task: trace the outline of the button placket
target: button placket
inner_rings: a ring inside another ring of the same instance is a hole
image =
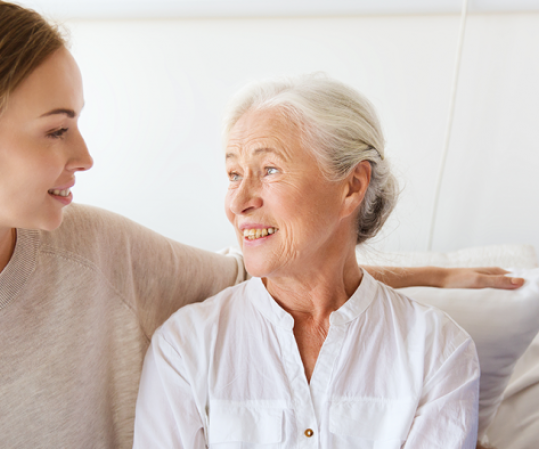
[[[283,352],[285,364],[286,373],[290,382],[291,392],[293,402],[296,421],[296,428],[298,432],[296,443],[296,448],[319,448],[319,443],[318,432],[313,431],[318,428],[318,425],[309,387],[295,338],[291,329],[287,333]],[[306,435],[311,432],[310,436]]]
[[[328,334],[319,354],[315,369],[312,376],[310,386],[311,396],[315,410],[317,420],[320,420],[322,407],[329,393],[328,388],[331,381],[334,367],[336,360],[342,349],[346,326],[340,325],[331,325],[329,329]]]

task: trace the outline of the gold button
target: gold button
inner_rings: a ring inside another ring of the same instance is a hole
[[[306,429],[304,433],[306,437],[310,438],[311,437],[312,437],[314,433],[312,429],[308,428],[309,429]]]

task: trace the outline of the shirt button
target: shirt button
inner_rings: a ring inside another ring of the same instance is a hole
[[[312,429],[308,428],[309,429],[306,429],[304,433],[306,437],[310,438],[311,437],[312,437],[314,433]]]

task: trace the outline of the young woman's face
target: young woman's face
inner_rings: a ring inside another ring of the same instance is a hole
[[[0,228],[22,228],[52,230],[60,225],[62,218],[62,208],[72,201],[73,196],[70,190],[75,184],[75,172],[90,169],[93,163],[78,127],[78,119],[84,103],[81,74],[75,61],[67,49],[62,48],[49,57],[23,81],[9,97],[7,106],[0,114]]]

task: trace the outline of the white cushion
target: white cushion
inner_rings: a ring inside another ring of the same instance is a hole
[[[366,245],[360,245],[355,252],[359,265],[398,266],[412,267],[425,266],[452,267],[484,267],[489,266],[523,268],[535,268],[539,266],[534,247],[530,245],[497,245],[469,248],[451,252],[394,252],[386,253],[377,251]]]
[[[505,391],[503,400],[493,421],[487,430],[488,442],[497,449],[529,449],[538,447],[539,438],[539,334],[532,342],[523,355],[518,361],[508,386]]]
[[[517,361],[524,352],[539,330],[539,268],[526,269],[525,267],[537,267],[537,260],[533,248],[528,246],[506,245],[469,249],[448,253],[405,253],[383,254],[362,251],[358,253],[358,263],[363,264],[378,264],[408,266],[432,265],[449,267],[462,266],[484,266],[521,267],[511,269],[512,275],[526,278],[526,285],[516,290],[474,289],[442,289],[426,287],[418,287],[399,289],[402,293],[422,303],[434,306],[446,312],[472,336],[476,345],[481,365],[481,374],[479,424],[479,436],[481,440],[487,428],[492,421],[503,398],[503,394]]]

